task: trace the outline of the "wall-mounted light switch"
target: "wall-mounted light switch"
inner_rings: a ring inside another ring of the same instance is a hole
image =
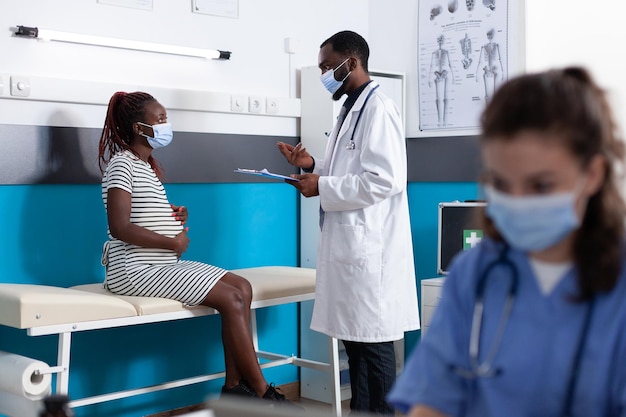
[[[231,111],[236,112],[244,112],[248,105],[248,100],[247,96],[246,96],[235,95],[231,96]]]

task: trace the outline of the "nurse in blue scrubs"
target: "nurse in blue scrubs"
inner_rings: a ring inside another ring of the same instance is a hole
[[[483,185],[488,204],[485,219],[486,236],[478,247],[456,256],[444,285],[442,297],[427,333],[413,352],[387,399],[395,408],[413,417],[444,416],[508,417],[583,416],[626,416],[626,281],[624,233],[625,207],[620,191],[618,174],[625,152],[604,93],[584,68],[570,68],[520,76],[501,86],[481,117],[481,146],[484,170]]]

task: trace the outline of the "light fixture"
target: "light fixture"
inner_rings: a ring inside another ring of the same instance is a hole
[[[20,37],[32,38],[44,41],[55,41],[126,49],[195,57],[220,60],[230,60],[231,51],[213,50],[178,46],[137,41],[80,34],[41,29],[34,27],[18,26],[13,35]]]

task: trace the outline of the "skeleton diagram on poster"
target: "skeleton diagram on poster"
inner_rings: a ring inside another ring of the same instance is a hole
[[[486,104],[499,84],[508,78],[508,0],[420,0],[418,12],[418,89],[420,126],[420,130],[455,129],[477,128],[479,124],[479,118]]]

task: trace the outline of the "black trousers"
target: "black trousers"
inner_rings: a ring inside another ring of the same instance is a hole
[[[393,342],[369,343],[342,341],[345,347],[348,358],[351,389],[351,396],[350,407],[351,411],[358,411],[384,415],[394,415],[394,409],[384,400],[396,379],[396,362],[394,346]]]

